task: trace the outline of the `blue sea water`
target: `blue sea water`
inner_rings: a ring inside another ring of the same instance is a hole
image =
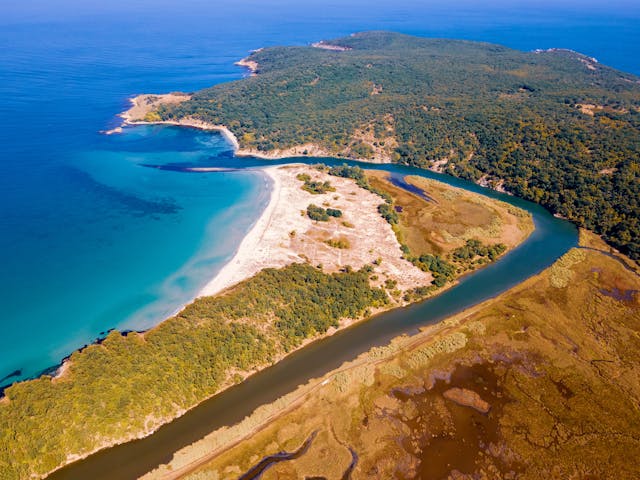
[[[101,336],[109,329],[146,329],[191,299],[233,253],[268,201],[270,185],[259,171],[194,174],[145,167],[151,164],[240,165],[249,161],[234,158],[221,135],[170,127],[139,127],[126,129],[122,135],[105,136],[98,132],[119,124],[115,114],[125,109],[130,95],[149,92],[191,91],[220,82],[240,79],[245,72],[232,64],[253,48],[282,44],[303,44],[369,29],[395,30],[416,35],[484,40],[524,50],[555,47],[574,49],[620,69],[640,75],[640,6],[633,2],[470,2],[397,0],[393,2],[333,1],[294,2],[290,0],[220,2],[199,0],[126,2],[119,0],[97,4],[75,0],[32,0],[3,5],[0,21],[0,368],[0,386],[33,375],[53,365],[75,349]]]

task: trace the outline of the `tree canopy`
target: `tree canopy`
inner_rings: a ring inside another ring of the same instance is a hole
[[[338,156],[365,159],[382,150],[391,161],[426,168],[438,161],[447,173],[476,181],[503,182],[504,187],[515,194],[538,203],[584,227],[589,228],[636,259],[640,257],[640,78],[605,66],[584,55],[565,50],[524,52],[486,43],[413,37],[389,32],[366,32],[324,43],[346,47],[343,52],[310,47],[272,47],[255,52],[249,58],[259,64],[258,75],[199,91],[183,104],[162,106],[157,113],[165,120],[194,117],[207,122],[227,125],[240,140],[241,146],[265,151],[310,143],[319,145]]]
[[[6,397],[0,402],[0,478],[8,480],[40,476],[61,465],[69,455],[81,455],[102,447],[137,437],[140,433],[166,422],[232,383],[242,379],[242,374],[267,365],[281,355],[300,345],[303,340],[322,334],[345,318],[362,318],[369,309],[387,305],[388,298],[384,289],[370,287],[371,269],[327,274],[307,264],[294,264],[282,269],[266,269],[224,294],[197,299],[178,314],[145,333],[112,331],[100,344],[94,344],[72,354],[68,372],[58,380],[47,376],[15,384],[5,390]]]

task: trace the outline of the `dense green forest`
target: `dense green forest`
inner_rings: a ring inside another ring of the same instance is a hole
[[[306,264],[295,264],[283,269],[267,269],[222,296],[199,298],[177,315],[143,334],[112,332],[104,341],[73,353],[68,373],[62,378],[53,380],[47,376],[16,384],[5,391],[6,396],[0,403],[0,477],[4,480],[21,479],[43,474],[63,463],[70,454],[82,454],[115,441],[133,438],[150,426],[157,426],[215,393],[224,385],[243,379],[238,372],[247,372],[270,363],[279,355],[296,347],[305,339],[325,332],[344,318],[361,318],[369,309],[387,304],[388,298],[384,290],[370,287],[369,278],[373,268],[328,274]]]
[[[161,107],[157,113],[165,120],[191,116],[217,124],[227,125],[238,138],[241,146],[265,151],[308,143],[318,144],[338,156],[359,158],[371,156],[376,149],[385,149],[391,161],[429,168],[434,161],[448,160],[445,171],[470,180],[504,181],[504,187],[515,194],[538,203],[584,227],[589,228],[636,259],[640,258],[640,79],[599,64],[585,56],[565,50],[523,52],[496,45],[474,42],[420,38],[385,32],[367,32],[327,42],[349,48],[340,52],[308,47],[272,47],[253,53],[250,59],[259,63],[259,75],[196,92],[189,102]],[[389,148],[389,130],[396,142]]]

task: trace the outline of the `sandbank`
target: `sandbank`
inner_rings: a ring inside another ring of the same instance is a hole
[[[379,214],[377,208],[381,201],[380,197],[356,185],[353,180],[333,176],[305,165],[288,165],[263,169],[273,182],[273,187],[270,202],[254,226],[242,241],[235,255],[211,281],[200,291],[199,296],[214,295],[256,274],[266,268],[280,268],[295,262],[307,262],[315,266],[320,266],[326,272],[335,272],[348,266],[358,269],[375,261],[380,285],[387,279],[396,281],[398,290],[405,291],[420,285],[429,285],[432,280],[431,274],[422,271],[403,258],[400,245],[392,228]],[[312,203],[319,206],[336,208],[344,212],[342,217],[325,222],[315,222],[306,215],[306,207]],[[297,178],[301,174],[308,174],[314,181],[329,182],[335,191],[314,195],[302,189],[303,182]],[[336,248],[327,242],[343,239],[349,246],[345,248]]]
[[[272,181],[272,189],[269,203],[253,227],[245,236],[239,246],[237,251],[232,259],[226,263],[217,275],[202,288],[197,297],[213,295],[238,282],[237,278],[248,278],[258,271],[251,273],[247,267],[253,251],[260,246],[261,241],[272,219],[277,204],[279,200],[282,186],[278,175],[273,174],[274,167],[270,167],[262,170]]]

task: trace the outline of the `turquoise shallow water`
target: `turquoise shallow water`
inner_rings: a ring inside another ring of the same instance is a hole
[[[607,4],[556,2],[500,2],[492,3],[401,0],[371,6],[362,0],[309,2],[242,0],[231,5],[197,0],[183,1],[95,2],[34,0],[4,5],[0,21],[0,208],[0,353],[0,386],[38,374],[75,349],[97,338],[110,328],[140,329],[156,323],[191,298],[234,251],[239,241],[257,217],[268,196],[268,186],[260,172],[249,171],[202,174],[146,168],[147,164],[170,166],[243,166],[261,163],[233,158],[221,136],[187,129],[152,127],[129,128],[123,135],[105,136],[97,132],[118,124],[114,114],[126,108],[128,96],[144,92],[189,91],[242,77],[243,71],[232,64],[250,49],[277,44],[302,44],[368,29],[387,29],[428,36],[467,38],[495,42],[526,50],[554,47],[573,48],[623,70],[640,73],[640,7],[633,2],[615,1]]]
[[[310,344],[240,383],[206,400],[182,416],[165,425],[148,437],[106,449],[60,470],[50,476],[51,480],[70,480],[89,478],[96,480],[119,479],[135,479],[170,459],[175,451],[198,440],[215,429],[238,422],[260,406],[272,402],[313,378],[317,378],[375,346],[386,345],[393,338],[403,334],[415,334],[419,328],[437,322],[462,310],[497,295],[550,265],[570,248],[577,244],[578,230],[569,222],[556,218],[541,207],[517,198],[485,189],[469,182],[423,170],[393,165],[361,165],[370,168],[383,168],[400,181],[407,175],[418,175],[443,181],[452,185],[481,193],[510,203],[531,212],[536,229],[523,243],[496,262],[462,278],[457,285],[428,300],[386,312]],[[341,163],[326,159],[327,163]]]
[[[202,156],[229,151],[221,137],[178,129],[141,127],[127,130],[123,134],[71,156],[67,164],[56,173],[56,181],[65,187],[63,203],[57,208],[50,207],[57,199],[39,201],[31,210],[32,223],[16,225],[10,248],[15,255],[4,262],[3,290],[12,289],[15,294],[4,299],[4,316],[23,320],[5,328],[2,365],[6,371],[22,370],[22,376],[28,376],[56,363],[74,349],[100,336],[109,328],[145,329],[173,313],[177,307],[189,301],[233,253],[237,245],[266,205],[270,192],[269,180],[259,172],[229,172],[201,175],[190,175],[142,167],[140,163],[157,163],[186,161],[195,165]],[[154,151],[153,145],[163,145],[163,151]]]

